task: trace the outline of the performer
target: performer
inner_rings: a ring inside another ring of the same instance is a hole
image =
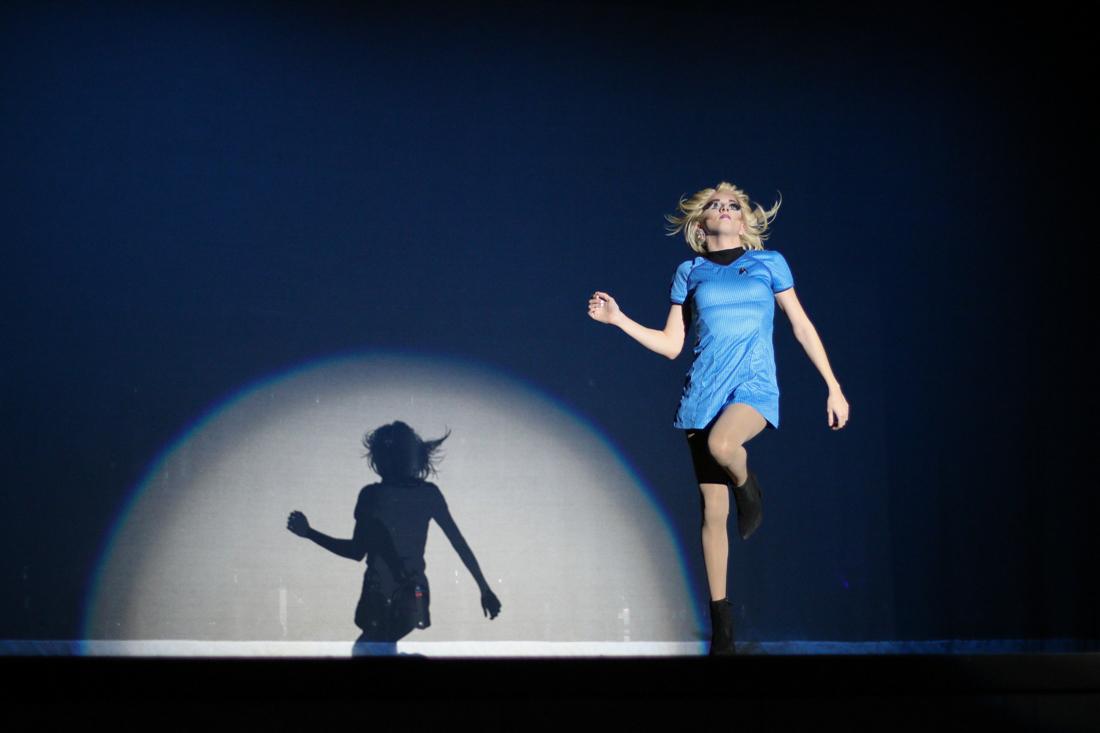
[[[288,516],[287,528],[295,534],[311,540],[334,554],[357,561],[368,557],[361,595],[355,614],[355,623],[363,631],[356,644],[357,651],[373,644],[391,654],[396,651],[396,642],[414,629],[430,627],[430,595],[424,556],[429,521],[434,518],[479,586],[483,613],[492,620],[500,613],[501,605],[485,578],[473,553],[456,524],[438,487],[425,479],[435,468],[436,453],[448,434],[436,440],[424,441],[407,423],[396,421],[368,433],[362,440],[370,466],[382,479],[381,483],[370,484],[360,491],[354,514],[356,522],[352,539],[336,539],[313,529],[302,512],[294,511]]]
[[[589,300],[588,313],[595,321],[615,325],[649,349],[674,360],[681,353],[689,321],[695,328],[694,359],[687,373],[674,426],[685,431],[700,492],[702,511],[702,545],[709,588],[712,628],[711,655],[735,653],[732,611],[726,592],[728,551],[727,523],[731,488],[737,505],[739,535],[746,541],[762,522],[762,492],[754,472],[748,470],[745,444],[765,428],[779,429],[779,391],[776,379],[772,336],[775,301],[788,316],[795,336],[827,384],[827,425],[835,431],[846,426],[850,408],[830,367],[822,342],[795,294],[793,276],[782,253],[762,247],[781,202],[767,211],[751,204],[747,193],[727,181],[680,199],[679,214],[665,217],[671,222],[669,236],[682,232],[696,256],[678,265],[672,280],[670,310],[664,330],[646,328],[626,316],[608,293],[597,290]]]

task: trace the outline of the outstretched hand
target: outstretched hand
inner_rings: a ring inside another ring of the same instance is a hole
[[[287,529],[299,536],[304,537],[308,534],[310,527],[307,517],[300,511],[295,510],[288,515],[287,525]]]
[[[482,591],[481,600],[481,604],[483,609],[483,613],[491,619],[494,619],[500,612],[501,604],[498,598],[490,589],[487,588]]]
[[[608,294],[601,291],[595,291],[588,302],[588,314],[594,320],[608,324],[613,323],[619,316],[621,312],[615,300]]]
[[[849,416],[849,406],[842,393],[838,392],[830,392],[827,401],[827,415],[829,427],[833,430],[838,430],[844,427],[848,420]]]

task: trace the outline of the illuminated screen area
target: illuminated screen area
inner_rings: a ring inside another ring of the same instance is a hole
[[[430,524],[424,558],[430,589],[430,627],[411,631],[397,646],[429,655],[447,649],[471,656],[517,653],[554,646],[584,654],[653,643],[676,654],[700,644],[699,619],[685,577],[681,549],[648,491],[605,439],[583,420],[525,384],[469,363],[396,354],[367,354],[314,364],[247,388],[216,409],[160,456],[118,518],[90,592],[84,637],[92,644],[119,641],[139,644],[106,648],[169,654],[240,649],[228,642],[269,642],[244,647],[257,654],[345,654],[360,633],[354,621],[365,565],[336,555],[286,529],[289,513],[300,509],[314,529],[337,538],[352,538],[356,501],[361,487],[378,481],[364,457],[363,434],[399,419],[427,440],[451,430],[432,480],[438,487],[502,609],[495,619],[485,617],[477,584],[436,522]]]

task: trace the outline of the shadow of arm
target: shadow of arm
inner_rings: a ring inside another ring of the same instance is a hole
[[[469,546],[453,519],[445,504],[434,516],[437,522],[479,587],[484,592],[490,588],[487,583],[472,550]]]
[[[320,546],[339,556],[356,561],[362,560],[366,553],[366,546],[364,534],[360,528],[364,523],[358,522],[352,539],[341,539],[332,537],[311,528],[306,536]]]
[[[294,534],[311,540],[322,547],[340,556],[355,560],[362,559],[366,551],[365,533],[359,529],[361,524],[358,520],[353,538],[348,540],[334,538],[318,531],[310,526],[308,519],[303,512],[295,510],[290,513],[287,522],[287,529]]]

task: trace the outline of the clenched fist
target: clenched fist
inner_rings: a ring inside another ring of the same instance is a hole
[[[596,291],[591,297],[588,303],[588,314],[594,320],[607,324],[613,324],[620,317],[621,312],[615,300],[608,294],[601,291]]]

